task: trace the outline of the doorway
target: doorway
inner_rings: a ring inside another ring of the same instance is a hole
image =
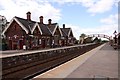
[[[42,39],[42,48],[45,48],[45,39]]]
[[[23,40],[19,40],[19,49],[23,49]]]

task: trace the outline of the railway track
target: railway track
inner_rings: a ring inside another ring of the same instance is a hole
[[[9,79],[20,80],[24,80],[33,78],[35,76],[55,67],[68,61],[76,57],[81,55],[90,50],[102,44],[88,44],[90,45],[85,45],[74,47],[62,48],[58,49],[50,50],[43,52],[38,52],[34,54],[28,54],[24,55],[16,56],[5,58],[2,59],[2,65],[3,63],[2,68],[3,66],[2,71],[2,79],[5,80]]]

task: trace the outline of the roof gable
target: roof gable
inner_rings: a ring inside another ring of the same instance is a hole
[[[47,24],[47,25],[50,31],[53,33],[54,30],[58,24],[56,23],[52,23],[54,24],[49,24],[51,25]]]
[[[52,33],[53,37],[58,27],[61,37],[62,35],[63,37],[61,29],[59,27],[58,23],[53,23],[49,25],[48,23],[47,25],[49,29]]]
[[[68,38],[70,33],[71,28],[61,28],[63,32],[67,35]]]
[[[65,32],[63,28],[60,28],[62,32],[63,36],[63,37],[67,37],[67,34]]]
[[[38,28],[42,36],[42,31],[38,23],[36,23],[31,30],[31,34],[33,34],[34,30],[37,28]]]
[[[44,24],[38,23],[41,30],[42,31],[42,35],[48,36],[52,36],[52,32],[51,32],[46,24]]]
[[[19,20],[15,17],[14,16],[8,25],[4,30],[2,34],[3,35],[5,36],[5,33],[13,22],[14,21],[18,23],[19,26],[20,24],[20,26],[24,31],[25,29],[26,34],[30,33],[29,32],[29,31]]]
[[[70,36],[73,37],[73,33],[71,29],[71,27],[68,34],[69,38]]]
[[[26,27],[24,28],[27,28],[30,33],[36,23],[35,21],[29,21],[29,20],[17,17],[14,18],[17,18],[20,23]]]

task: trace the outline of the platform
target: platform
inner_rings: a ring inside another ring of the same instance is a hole
[[[96,43],[90,43],[88,44],[83,44],[79,45],[67,46],[54,48],[48,48],[36,50],[12,50],[0,51],[0,58],[3,58],[17,56],[24,55],[37,53],[41,52],[50,51],[64,49],[78,47],[79,47],[83,46],[81,47],[85,46],[92,45]]]
[[[32,80],[35,80],[41,78],[102,78],[100,77],[107,78],[118,78],[118,51],[113,49],[107,42],[106,44],[104,44],[84,54],[61,65],[48,71],[33,78]]]

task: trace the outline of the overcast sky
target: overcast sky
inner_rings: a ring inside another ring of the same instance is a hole
[[[50,19],[51,18],[53,23],[57,22],[58,24],[59,22],[59,26],[62,27],[62,24],[66,24],[66,27],[71,27],[74,35],[78,40],[81,33],[90,34],[107,34],[105,35],[113,36],[113,33],[116,29],[118,32],[118,1],[120,0],[0,0],[0,15],[2,15],[6,17],[9,22],[14,16],[22,17],[20,18],[26,18],[26,12],[28,11],[32,12],[31,13],[32,20],[37,21],[39,21],[39,16],[44,16],[44,23],[48,23],[48,19]]]

